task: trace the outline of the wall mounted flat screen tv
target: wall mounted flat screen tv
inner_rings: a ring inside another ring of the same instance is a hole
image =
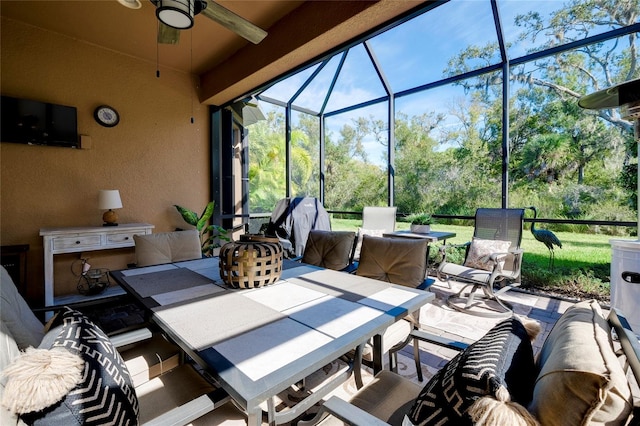
[[[0,110],[0,141],[5,142],[78,148],[80,147],[77,129],[77,109],[73,107],[11,97],[2,95]]]

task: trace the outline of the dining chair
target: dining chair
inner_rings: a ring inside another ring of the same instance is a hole
[[[457,310],[480,316],[491,317],[512,316],[513,307],[498,296],[520,284],[520,277],[523,251],[520,247],[522,237],[524,217],[524,209],[480,208],[476,210],[473,241],[458,245],[445,245],[440,247],[442,259],[437,271],[438,277],[442,280],[446,280],[451,288],[451,281],[460,281],[465,285],[454,295],[447,299],[447,304]],[[447,251],[454,247],[466,249],[464,263],[460,265],[447,261]],[[499,291],[494,291],[494,286],[500,286]],[[477,290],[482,290],[483,294],[476,294]],[[470,286],[472,291],[465,293]]]
[[[433,281],[427,279],[427,255],[428,241],[423,239],[407,239],[375,237],[364,234],[360,260],[356,271],[357,275],[414,288],[427,289]],[[420,324],[419,310],[406,316],[403,320],[397,321],[385,331],[382,337],[383,353],[389,352],[389,362],[390,370],[397,371],[397,352],[413,340],[415,364],[419,380],[422,381],[418,341],[412,337],[410,333],[414,329],[418,329]],[[363,362],[368,363],[372,361],[371,345],[367,345],[363,352]]]
[[[301,261],[304,263],[340,271],[351,272],[353,267],[353,258],[355,246],[356,236],[355,232],[347,231],[334,231],[312,230],[309,234]]]
[[[389,207],[365,206],[362,213],[362,226],[358,228],[358,237],[354,254],[354,260],[359,262],[363,236],[366,235],[381,237],[386,233],[394,232],[395,230],[397,207],[393,206]]]
[[[163,264],[195,259],[201,258],[202,254],[199,234],[196,229],[179,231],[141,235],[134,235],[136,266],[139,267]]]

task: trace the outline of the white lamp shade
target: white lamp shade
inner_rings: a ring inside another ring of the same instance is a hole
[[[98,198],[98,208],[103,210],[123,208],[119,192],[119,190],[100,190]]]
[[[194,0],[159,0],[156,12],[158,19],[163,23],[171,27],[178,29],[187,29],[192,27],[194,22]]]

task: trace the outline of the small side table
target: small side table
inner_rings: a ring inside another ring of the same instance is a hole
[[[75,253],[86,251],[96,251],[135,246],[133,235],[151,234],[154,225],[143,223],[132,223],[114,226],[55,228],[40,228],[40,234],[43,238],[44,256],[44,297],[45,307],[56,306],[82,301],[125,294],[124,290],[118,286],[109,288],[99,295],[90,296],[76,295],[54,296],[54,254]]]

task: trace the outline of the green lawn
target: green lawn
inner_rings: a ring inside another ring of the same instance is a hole
[[[569,232],[554,232],[564,247],[556,249],[555,266],[553,272],[549,268],[549,251],[544,244],[536,240],[526,227],[521,246],[524,251],[522,271],[524,288],[537,288],[577,297],[587,298],[594,297],[607,300],[609,293],[609,282],[611,255],[610,239],[619,237],[613,237],[606,235],[573,233]],[[431,229],[442,231],[456,232],[456,237],[448,240],[447,244],[460,244],[471,240],[473,232],[473,227],[442,224],[434,224]],[[332,218],[332,226],[334,230],[349,230],[356,231],[361,224],[361,220],[338,219]],[[398,222],[395,229],[401,230],[410,228],[408,223]]]

